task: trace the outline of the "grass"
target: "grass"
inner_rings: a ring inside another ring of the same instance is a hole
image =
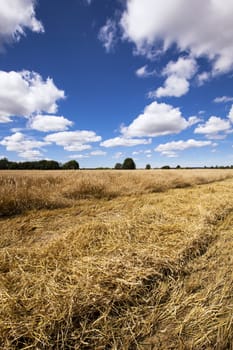
[[[182,188],[222,180],[233,176],[232,170],[200,170],[196,171],[188,170],[179,171],[171,170],[149,171],[67,171],[4,171],[0,172],[0,216],[8,216],[23,213],[28,210],[51,209],[69,207],[75,205],[77,200],[94,198],[99,199],[110,199],[122,196],[130,196],[150,193],[163,192],[173,188]]]
[[[53,172],[1,172],[1,188],[0,287],[0,348],[5,350],[26,349],[190,349],[233,349],[233,320],[232,316],[233,298],[232,250],[233,246],[233,200],[232,196],[233,172],[216,170],[190,171],[162,171]]]

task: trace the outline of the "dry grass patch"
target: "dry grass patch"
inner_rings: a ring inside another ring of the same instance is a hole
[[[148,175],[120,171],[118,180],[114,172],[106,173],[106,184],[118,195],[111,199],[79,196],[68,200],[69,207],[38,211],[34,210],[14,217],[2,218],[0,222],[2,229],[0,241],[0,348],[5,350],[24,349],[162,349],[230,349],[232,345],[232,328],[233,284],[231,251],[233,247],[232,224],[233,201],[232,194],[233,179],[182,189],[171,189],[179,172],[163,173],[171,188],[164,192],[146,193],[152,191],[145,188],[145,176],[155,176],[156,171]],[[75,172],[64,186],[63,174],[60,174],[60,193],[68,191],[69,181],[74,180]],[[187,181],[194,183],[195,174],[187,173]],[[119,192],[129,184],[128,192]],[[124,185],[121,176],[125,179]]]
[[[8,216],[22,213],[28,210],[37,209],[50,209],[68,207],[73,206],[77,200],[94,198],[99,199],[103,198],[110,199],[121,196],[129,196],[147,193],[162,192],[172,188],[183,188],[222,180],[233,177],[233,170],[200,170],[196,171],[190,170],[149,170],[145,171],[43,171],[0,171],[0,216]]]

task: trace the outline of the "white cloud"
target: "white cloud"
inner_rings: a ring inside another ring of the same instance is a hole
[[[25,136],[22,132],[17,132],[9,136],[6,136],[1,142],[0,140],[0,145],[5,146],[7,151],[12,151],[17,152],[19,156],[24,158],[31,159],[36,159],[40,156],[42,155],[40,151],[40,149],[49,143],[42,141],[38,141],[33,138]]]
[[[143,113],[138,116],[130,125],[126,127],[122,127],[121,131],[125,137],[130,137],[144,137],[142,136],[152,137],[178,133],[185,129],[189,126],[189,122],[182,115],[180,109],[164,103],[159,103],[155,101],[146,107]]]
[[[112,158],[114,159],[118,159],[123,157],[124,155],[124,153],[122,152],[116,152]]]
[[[167,76],[174,75],[179,76],[177,77],[188,79],[192,78],[195,73],[196,73],[197,67],[196,61],[192,58],[186,57],[179,57],[179,58],[176,62],[172,61],[170,61],[164,69],[163,71],[163,75]]]
[[[190,85],[189,80],[193,77],[197,70],[197,66],[196,62],[193,58],[181,57],[175,62],[171,60],[164,69],[162,74],[167,77],[164,83],[164,87],[160,87],[155,91],[149,93],[149,97],[155,97],[160,98],[166,96],[172,97],[170,96],[178,97],[182,96],[188,92]]]
[[[215,103],[224,103],[231,102],[233,101],[233,97],[226,96],[222,96],[220,97],[216,97],[214,100]]]
[[[106,51],[106,52],[110,53],[116,43],[117,39],[117,26],[115,21],[108,19],[106,23],[100,30],[98,36],[99,39],[102,43]]]
[[[43,32],[44,30],[42,23],[36,19],[35,14],[35,8],[36,0],[0,0],[0,48],[5,43],[13,41],[19,41],[21,36],[25,35],[25,30],[28,29],[34,32]]]
[[[229,131],[230,131],[231,125],[229,120],[223,119],[215,116],[211,116],[204,124],[199,124],[197,128],[194,131],[195,134],[205,134],[208,138],[217,139],[223,138],[226,136],[221,134],[218,134],[222,132],[225,133]]]
[[[62,131],[67,130],[68,127],[73,125],[73,122],[67,119],[62,116],[41,115],[37,115],[30,120],[29,127],[36,130],[44,132],[55,131]]]
[[[69,156],[69,158],[74,159],[85,159],[90,157],[87,155],[80,154],[77,154]]]
[[[186,79],[178,77],[175,75],[171,75],[171,76],[167,78],[164,84],[164,87],[160,87],[154,92],[149,93],[149,97],[155,97],[159,98],[169,96],[167,97],[172,97],[172,96],[176,97],[180,97],[186,94],[189,90],[189,83]]]
[[[97,151],[93,151],[89,153],[91,156],[104,156],[108,153],[107,152],[100,150],[95,150]]]
[[[4,116],[0,116],[0,123],[7,123],[12,121],[10,117]]]
[[[64,148],[66,151],[73,152],[77,151],[82,152],[80,151],[88,150],[92,148],[92,146],[88,144],[80,144],[75,142],[71,144],[69,144],[66,146],[64,146]]]
[[[140,151],[136,151],[132,152],[132,155],[138,155],[143,153],[147,155],[152,153],[152,151],[150,150],[138,150]]]
[[[24,128],[12,128],[9,130],[13,133],[15,133],[20,132],[24,130]]]
[[[57,100],[65,98],[64,91],[58,89],[54,84],[52,79],[48,78],[44,81],[40,75],[34,72],[24,71],[20,72],[10,71],[11,72],[0,71],[0,118],[8,118],[12,116],[21,116],[28,117],[35,113],[47,112],[48,113],[55,113],[57,110]]]
[[[162,155],[167,157],[170,158],[174,158],[178,157],[178,154],[176,152],[172,151],[164,151],[163,150]]]
[[[101,141],[101,137],[97,135],[96,134],[95,132],[86,130],[78,130],[76,131],[67,131],[55,133],[48,135],[45,137],[45,141],[55,143],[56,145],[63,146],[65,150],[70,151],[81,151],[86,150],[91,148],[91,147],[88,143],[98,142]]]
[[[155,70],[149,71],[151,70],[149,70],[147,65],[145,65],[136,70],[135,74],[140,78],[147,78],[145,77],[153,76],[157,74]]]
[[[232,124],[233,122],[233,104],[229,113],[228,117],[230,120]]]
[[[163,144],[161,144],[155,148],[155,151],[160,152],[162,155],[170,157],[176,157],[177,155],[177,151],[182,151],[191,148],[198,148],[212,145],[212,142],[210,141],[199,141],[192,139],[190,139],[186,141],[181,140],[179,141],[174,141]]]
[[[209,72],[203,72],[197,75],[197,83],[200,87],[201,86],[207,81],[211,78],[211,73]]]
[[[233,68],[233,42],[232,44],[233,30],[232,22],[233,14],[233,4],[232,0],[226,0],[223,2],[219,0],[197,0],[193,1],[181,0],[127,0],[127,5],[120,22],[124,32],[124,37],[135,44],[138,52],[150,56],[151,52],[161,48],[161,41],[163,51],[165,51],[175,43],[181,52],[190,52],[193,57],[207,57],[212,61],[214,74],[219,73],[226,72]]]
[[[77,158],[82,159],[86,158],[90,158],[92,156],[104,156],[108,153],[101,150],[95,150],[97,151],[93,151],[89,153],[83,154],[77,154],[69,156],[69,158],[73,158],[71,159]],[[81,148],[80,151],[82,151]]]
[[[189,126],[195,125],[197,123],[203,120],[201,119],[200,118],[195,116],[191,116],[190,118],[189,116],[188,123],[189,121]]]
[[[19,153],[19,157],[29,160],[39,160],[41,158],[42,154],[39,150],[35,150],[31,149],[30,151],[30,149]]]
[[[127,147],[131,147],[142,144],[149,144],[151,143],[151,139],[147,140],[148,139],[137,139],[121,137],[114,137],[116,138],[108,139],[101,143],[101,147],[102,146],[107,148],[112,147],[122,146]]]

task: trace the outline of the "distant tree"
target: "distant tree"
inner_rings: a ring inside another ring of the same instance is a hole
[[[79,164],[76,160],[72,160],[70,161],[69,161],[63,164],[62,168],[66,170],[71,170],[71,169],[75,170],[79,169]]]
[[[168,165],[164,165],[166,166],[162,166],[161,169],[170,169],[170,166]]]
[[[3,158],[1,159],[0,160],[0,169],[8,169],[9,167],[9,162],[7,158]]]
[[[122,164],[120,163],[116,163],[114,167],[114,169],[122,169]]]
[[[56,170],[60,169],[59,163],[58,162],[53,160],[48,160],[50,161],[46,161],[48,162],[47,165],[50,170]]]
[[[145,168],[145,169],[150,170],[151,169],[151,165],[149,164],[147,164]]]
[[[122,168],[123,169],[136,169],[136,165],[133,159],[131,158],[126,158],[123,163]]]
[[[181,167],[182,166],[178,165],[177,164],[176,169],[181,169]]]
[[[9,162],[9,167],[8,168],[12,170],[20,169],[19,168],[19,166],[17,162]]]
[[[49,170],[49,168],[47,160],[41,160],[39,161],[34,163],[34,165],[36,169],[45,170]]]

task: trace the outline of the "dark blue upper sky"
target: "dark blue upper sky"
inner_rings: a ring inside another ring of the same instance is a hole
[[[51,158],[63,162],[76,158],[82,167],[111,166],[129,156],[134,158],[139,168],[150,162],[152,166],[181,164],[193,166],[202,165],[233,164],[232,148],[233,98],[232,88],[233,70],[233,50],[231,17],[233,13],[233,6],[229,1],[225,5],[228,9],[222,8],[221,1],[208,0],[205,8],[199,0],[190,0],[188,9],[184,0],[174,0],[175,8],[171,9],[167,0],[90,1],[85,0],[53,1],[39,0],[36,5],[31,1],[22,0],[18,1],[11,0],[11,6],[0,2],[0,85],[0,156],[16,160]],[[219,27],[224,24],[225,31],[219,34]]]

